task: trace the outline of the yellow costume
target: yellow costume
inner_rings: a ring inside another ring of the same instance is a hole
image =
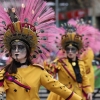
[[[67,99],[72,93],[72,92],[58,81],[52,78],[52,76],[47,73],[43,68],[39,68],[39,66],[35,65],[31,66],[33,65],[31,65],[25,68],[18,68],[18,70],[17,74],[13,74],[12,76],[15,76],[17,81],[18,81],[23,84],[27,86],[30,86],[31,89],[29,90],[24,89],[26,88],[21,87],[13,82],[10,81],[6,79],[4,79],[4,88],[6,92],[6,100],[40,100],[38,94],[39,89],[41,85],[45,86],[45,87],[51,91],[52,91],[60,95],[64,98]],[[76,100],[82,100],[80,97],[75,94],[73,94],[70,100],[75,100],[74,98],[76,98]],[[0,77],[1,81],[3,79],[3,75],[4,71],[2,70],[0,73]]]
[[[75,92],[75,93],[79,95],[83,98],[84,98],[83,100],[85,100],[84,96],[83,97],[83,92],[82,91],[86,92],[84,93],[88,93],[92,92],[89,82],[89,81],[86,75],[85,71],[84,62],[80,60],[79,61],[80,72],[82,76],[82,81],[83,79],[82,84],[78,83],[76,80],[75,74],[73,69],[71,65],[68,60],[69,59],[64,58],[62,59],[63,61],[67,66],[65,66],[69,72],[69,73],[65,70],[62,64],[63,63],[60,63],[58,59],[57,61],[55,60],[57,64],[57,68],[56,68],[58,71],[58,80],[66,86],[71,90]],[[52,92],[51,92],[47,100],[66,100],[64,99],[60,96]]]
[[[85,52],[84,51],[80,57],[84,62],[85,63],[86,73],[89,79],[92,89],[93,92],[94,90],[94,84],[95,80],[94,75],[94,70],[92,64],[92,62],[94,58],[94,54],[91,48],[88,48]],[[91,80],[92,80],[92,81],[91,82]]]

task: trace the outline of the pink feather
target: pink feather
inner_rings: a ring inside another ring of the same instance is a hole
[[[37,58],[42,61],[46,59],[48,57],[46,56],[49,52],[53,51],[58,52],[59,48],[56,46],[61,43],[58,41],[62,39],[61,38],[60,34],[63,34],[64,30],[63,32],[62,29],[57,28],[55,25],[55,13],[52,8],[51,9],[48,5],[47,7],[47,2],[43,0],[10,0],[6,2],[5,2],[0,5],[0,30],[3,32],[0,32],[0,34],[3,33],[4,34],[6,30],[3,28],[7,26],[12,23],[10,17],[7,13],[7,12],[4,11],[4,8],[6,8],[6,9],[14,7],[15,9],[15,13],[18,18],[19,21],[23,23],[25,23],[25,21],[30,24],[35,26],[37,34],[37,36],[40,36],[38,37],[37,37],[39,42],[38,43],[36,50],[31,54],[36,55],[36,59],[34,59],[35,63],[38,62]],[[1,34],[0,36],[0,40],[3,40],[3,36]],[[5,21],[6,22],[6,26],[3,23],[2,25],[2,21]],[[1,41],[0,47],[1,46],[4,45]],[[39,50],[43,51],[41,52],[43,53],[39,53]],[[43,46],[44,44],[46,47],[45,49]],[[47,38],[47,40],[46,40],[42,38]],[[56,40],[58,43],[55,43]]]
[[[88,47],[92,48],[92,49],[94,52],[95,53],[99,51],[100,50],[100,46],[98,45],[100,45],[100,41],[99,37],[100,35],[100,31],[96,28],[88,24],[84,23],[85,24],[77,23],[77,20],[72,19],[68,21],[68,23],[76,27],[77,30],[76,30],[78,34],[83,35],[84,35],[83,38],[83,42],[85,47],[87,44],[87,42],[89,42],[88,45]],[[87,41],[86,39],[87,37]]]

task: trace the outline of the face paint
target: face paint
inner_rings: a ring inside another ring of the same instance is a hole
[[[68,53],[72,52],[70,53],[76,53],[77,52],[77,48],[73,46],[70,47],[69,45],[67,48],[66,46],[66,52]]]
[[[12,58],[14,58],[14,59],[19,61],[20,60],[25,59],[27,50],[26,49],[26,45],[21,41],[14,41],[11,46],[11,50]]]
[[[19,44],[13,44],[12,47],[11,47],[13,52],[16,52],[14,51],[18,52],[22,52],[26,49],[25,45]]]
[[[71,58],[72,59],[76,59],[76,57],[78,53],[78,49],[76,47],[72,46],[67,46],[66,49],[67,57]]]

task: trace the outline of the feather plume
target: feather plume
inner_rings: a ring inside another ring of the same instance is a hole
[[[48,7],[46,1],[40,0],[4,0],[3,3],[0,4],[0,41],[4,41],[3,40],[4,32],[5,34],[6,30],[7,26],[12,23],[12,19],[14,23],[15,21],[15,19],[21,22],[22,23],[28,23],[34,26],[35,26],[36,31],[38,40],[39,41],[37,46],[40,48],[36,48],[36,49],[32,54],[36,56],[36,59],[34,59],[35,62],[38,56],[41,60],[45,60],[46,58],[46,53],[50,53],[48,52],[53,51],[58,52],[58,48],[56,48],[55,43],[54,41],[58,41],[59,40],[55,37],[57,37],[61,38],[59,36],[60,32],[58,28],[56,27],[54,23],[55,23],[55,14],[52,8]],[[0,43],[1,48],[4,44],[4,43],[1,42]],[[48,40],[43,39],[41,39],[45,37]],[[41,54],[39,51],[40,49],[42,52]],[[42,46],[45,45],[45,47]]]

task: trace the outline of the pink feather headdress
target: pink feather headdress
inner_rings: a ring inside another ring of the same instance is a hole
[[[87,44],[87,47],[85,49],[88,47],[90,47],[94,52],[95,53],[99,51],[100,49],[100,37],[99,39],[100,35],[100,31],[99,30],[88,23],[85,22],[81,19],[76,20],[72,19],[68,21],[69,24],[74,26],[75,28],[76,26],[76,32],[81,35],[82,35],[84,45]]]
[[[85,46],[82,38],[82,35],[78,34],[77,35],[76,29],[77,28],[72,26],[72,25],[65,23],[61,25],[63,26],[60,28],[59,27],[60,32],[59,36],[58,36],[56,41],[56,45],[59,49],[59,51],[57,53],[58,58],[66,57],[67,55],[65,50],[65,46],[68,45],[72,44],[70,45],[76,45],[79,50],[79,54],[81,54],[84,49],[85,51],[85,49],[87,45],[87,43],[85,43]]]
[[[35,35],[35,43],[37,43],[35,49],[32,54],[33,54],[32,57],[37,59],[39,57],[43,60],[47,59],[46,58],[46,54],[52,51],[58,52],[58,48],[55,46],[55,42],[59,36],[58,32],[59,33],[60,33],[59,29],[55,26],[54,21],[55,23],[55,14],[52,8],[48,7],[46,2],[42,0],[6,0],[6,1],[4,0],[4,2],[0,4],[0,47],[2,52],[5,51],[5,45],[9,46],[8,45],[6,40],[4,44],[4,41],[3,41],[5,38],[5,34],[8,34],[8,30],[10,29],[12,33],[9,33],[11,34],[7,36],[10,38],[15,35],[13,35],[13,31],[15,32],[16,28],[15,30],[14,26],[19,25],[23,28],[26,29],[27,27],[29,32],[30,32],[27,36],[28,37],[30,33],[32,33],[32,31]],[[13,24],[17,22],[15,21],[19,21],[21,22],[17,24]],[[32,40],[29,41],[33,43],[34,41],[30,41]],[[7,46],[6,49],[8,50]],[[8,43],[10,41],[9,39]]]

